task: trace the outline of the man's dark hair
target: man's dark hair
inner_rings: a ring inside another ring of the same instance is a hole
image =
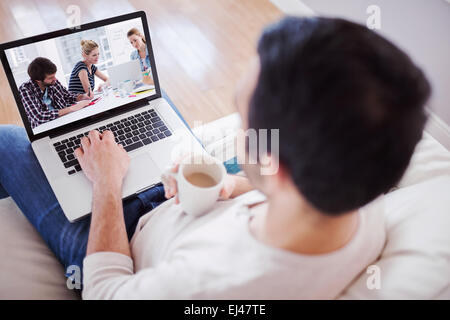
[[[32,80],[37,81],[35,80],[43,81],[47,75],[50,75],[56,73],[57,69],[56,65],[53,62],[46,58],[42,57],[37,57],[32,61],[28,67],[28,74]]]
[[[376,33],[363,26],[342,19],[322,18],[301,18],[287,17],[265,29],[258,43],[258,51],[261,69],[256,88],[251,99],[249,113],[249,129],[280,129],[279,161],[288,171],[299,191],[314,207],[327,214],[339,214],[359,208],[392,188],[404,174],[417,143],[421,139],[426,117],[424,106],[430,95],[430,85],[422,72],[405,53]],[[267,147],[270,153],[270,140]]]

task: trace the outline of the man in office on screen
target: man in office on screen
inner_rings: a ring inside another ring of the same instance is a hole
[[[69,92],[56,78],[57,66],[47,58],[37,57],[30,64],[28,68],[28,73],[30,79],[22,84],[19,89],[22,101],[28,118],[32,127],[33,128],[64,115],[81,109],[87,106],[90,102],[90,97],[85,94],[77,94]]]

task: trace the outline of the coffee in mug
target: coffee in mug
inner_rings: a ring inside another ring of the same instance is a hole
[[[225,167],[221,161],[207,154],[193,154],[184,158],[180,163],[178,171],[176,174],[169,172],[165,173],[171,175],[177,182],[178,195],[181,207],[188,214],[196,216],[202,215],[212,208],[218,199],[220,192],[223,187],[226,171]],[[162,179],[165,178],[163,173]]]
[[[212,187],[218,183],[212,178],[212,177],[207,174],[199,172],[195,172],[186,176],[186,180],[190,183],[196,186],[204,188]]]

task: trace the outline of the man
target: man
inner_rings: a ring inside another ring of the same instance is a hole
[[[56,65],[46,58],[38,57],[33,60],[28,67],[28,74],[31,78],[20,86],[19,90],[24,107],[32,128],[34,128],[41,124],[55,119],[64,115],[81,109],[85,107],[89,104],[89,100],[93,98],[93,93],[89,96],[85,94],[75,94],[70,92],[57,80],[55,76],[57,69]]]
[[[271,153],[276,148],[269,143],[265,159],[271,168],[279,168],[271,175],[260,175],[261,164],[242,165],[247,177],[229,176],[221,198],[210,212],[197,218],[184,214],[175,197],[161,204],[162,189],[140,196],[141,203],[121,202],[121,187],[129,162],[128,154],[115,142],[111,132],[92,132],[81,141],[82,147],[76,150],[76,156],[93,186],[93,210],[90,218],[73,225],[64,224],[61,211],[55,199],[43,199],[37,193],[26,195],[26,178],[19,176],[34,172],[35,160],[25,163],[20,173],[8,173],[14,161],[0,157],[0,182],[45,238],[65,266],[84,257],[84,299],[155,299],[173,298],[198,299],[271,299],[334,298],[363,270],[379,256],[385,241],[383,214],[378,208],[365,205],[390,190],[400,179],[421,136],[426,118],[423,107],[430,93],[429,84],[422,73],[403,52],[375,33],[362,26],[338,19],[314,18],[285,18],[265,30],[259,41],[258,54],[240,85],[236,97],[237,108],[246,129],[280,129],[279,155]],[[26,143],[14,136],[13,129],[2,129],[1,154],[25,152],[12,148],[18,143],[23,150]],[[34,188],[42,192],[49,189],[40,172],[33,175]],[[165,186],[165,194],[169,199],[177,193],[174,181]],[[25,201],[39,202],[40,213]],[[63,229],[53,230],[60,223]],[[142,214],[158,205],[147,214]]]

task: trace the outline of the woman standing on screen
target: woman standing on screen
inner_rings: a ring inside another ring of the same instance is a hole
[[[130,59],[133,60],[139,60],[141,68],[144,78],[144,82],[148,83],[153,84],[153,81],[151,77],[151,66],[146,41],[144,35],[136,28],[132,28],[127,32],[127,37],[131,44],[136,50],[131,52]]]
[[[95,41],[89,40],[81,40],[81,47],[83,60],[77,63],[74,67],[71,74],[69,84],[69,91],[76,93],[86,93],[90,98],[94,98],[95,76],[104,81],[98,88],[100,92],[103,86],[108,85],[108,77],[101,72],[95,65],[98,61],[99,57],[99,50],[98,45]]]

